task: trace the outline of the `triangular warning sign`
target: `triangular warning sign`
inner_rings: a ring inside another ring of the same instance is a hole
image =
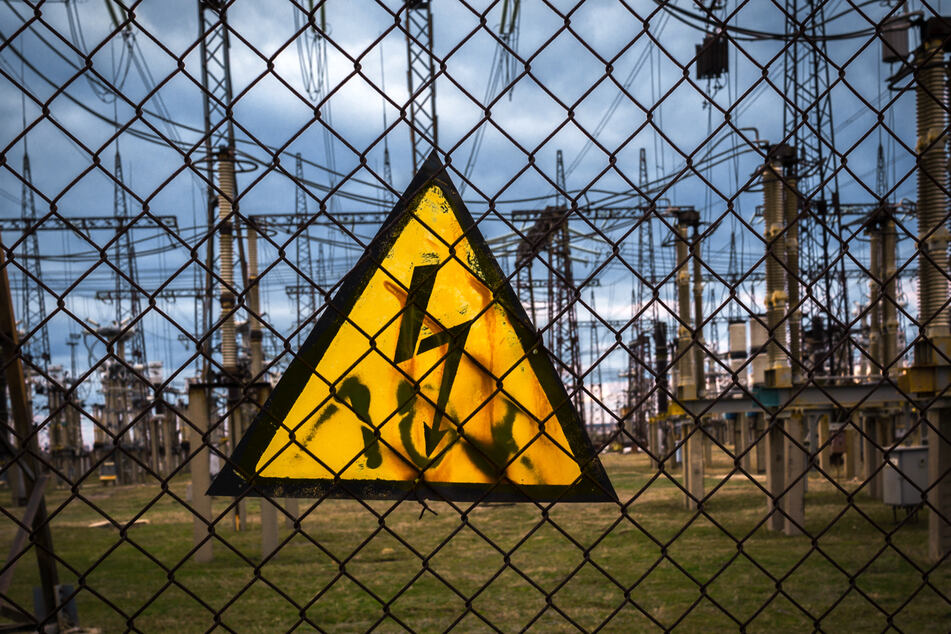
[[[365,499],[429,498],[462,501],[614,501],[617,497],[582,427],[576,411],[515,294],[434,152],[404,194],[357,266],[350,273],[209,491],[211,495],[268,495],[278,497],[355,497]]]

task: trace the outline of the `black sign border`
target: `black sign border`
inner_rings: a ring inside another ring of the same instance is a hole
[[[468,502],[617,502],[617,496],[570,399],[517,295],[492,254],[481,232],[461,199],[437,153],[433,151],[385,221],[358,263],[345,277],[329,308],[324,310],[299,353],[291,363],[228,461],[212,482],[207,494],[214,496],[250,496],[384,500],[423,499]],[[267,477],[255,473],[256,465],[363,291],[397,238],[413,215],[407,211],[415,206],[418,198],[432,185],[439,186],[462,229],[495,300],[512,316],[511,322],[528,360],[550,402],[563,404],[554,412],[582,475],[571,485],[536,485],[516,484],[504,478],[495,483],[440,483],[418,480],[414,482],[382,480],[289,478]]]

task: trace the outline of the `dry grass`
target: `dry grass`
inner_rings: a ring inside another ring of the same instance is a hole
[[[215,628],[217,611],[222,625],[239,632],[276,631],[294,628],[302,611],[322,629],[340,631],[385,630],[492,630],[482,619],[503,630],[573,631],[569,618],[584,630],[631,631],[662,627],[688,631],[735,629],[741,624],[751,631],[881,631],[891,624],[904,631],[947,631],[951,618],[951,571],[947,565],[932,571],[927,562],[927,518],[896,526],[890,509],[858,493],[853,506],[830,483],[811,477],[807,499],[807,526],[813,537],[784,537],[756,527],[765,516],[765,498],[746,475],[729,478],[726,459],[707,471],[707,488],[719,487],[706,508],[709,517],[684,510],[680,490],[666,477],[656,479],[643,456],[611,454],[603,461],[623,501],[632,500],[625,513],[616,505],[563,505],[553,509],[547,522],[536,507],[527,505],[479,506],[463,514],[442,503],[420,520],[418,503],[372,504],[386,518],[381,522],[357,502],[324,501],[301,520],[306,537],[281,526],[286,542],[277,558],[260,567],[260,534],[256,519],[257,501],[249,503],[255,523],[243,532],[232,531],[230,518],[220,521],[213,564],[200,566],[187,559],[193,532],[188,512],[158,486],[84,487],[81,496],[119,521],[141,516],[150,522],[128,530],[124,540],[117,528],[88,528],[103,517],[88,503],[61,489],[48,494],[57,553],[74,571],[61,569],[62,581],[82,588],[77,601],[82,624],[109,632],[125,630],[192,632]],[[19,564],[10,597],[27,605],[37,579],[33,556]],[[0,526],[0,544],[12,540],[14,525],[7,519]],[[184,499],[188,480],[177,479],[168,490]]]

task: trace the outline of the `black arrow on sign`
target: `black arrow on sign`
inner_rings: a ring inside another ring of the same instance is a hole
[[[445,364],[437,404],[435,417],[432,426],[424,424],[424,434],[427,456],[431,455],[442,438],[449,430],[440,430],[440,423],[446,412],[448,401],[471,325],[475,320],[467,321],[427,337],[417,344],[424,318],[432,293],[437,273],[440,265],[422,265],[414,268],[406,305],[403,312],[394,361],[399,363],[448,343],[449,348],[444,360]]]

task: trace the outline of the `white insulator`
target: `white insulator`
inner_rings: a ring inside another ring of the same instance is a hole
[[[752,377],[754,385],[763,385],[765,382],[765,376],[767,363],[767,359],[764,348],[768,338],[766,326],[761,323],[760,319],[750,319],[750,353],[752,356]]]
[[[226,370],[231,371],[237,368],[237,350],[234,320],[230,318],[225,320],[221,327],[222,342],[221,346],[222,356],[222,365]]]
[[[738,374],[738,379],[741,385],[746,383],[746,371],[741,369],[747,358],[746,326],[745,322],[740,321],[730,322],[728,329],[729,343],[730,365],[732,371]]]
[[[225,152],[218,163],[219,209],[219,218],[222,222],[219,237],[220,262],[222,283],[221,296],[221,308],[224,318],[221,328],[222,342],[221,346],[222,356],[222,365],[227,372],[234,372],[237,368],[237,348],[233,309],[234,270],[232,220],[231,216],[235,187],[233,158]]]
[[[924,45],[919,60],[916,106],[918,138],[916,149],[919,161],[918,180],[918,226],[921,254],[919,258],[919,320],[927,336],[949,335],[949,312],[946,307],[949,291],[947,274],[948,266],[948,235],[946,223],[949,210],[947,156],[948,129],[947,124],[948,91],[942,57],[937,43],[929,42]]]

